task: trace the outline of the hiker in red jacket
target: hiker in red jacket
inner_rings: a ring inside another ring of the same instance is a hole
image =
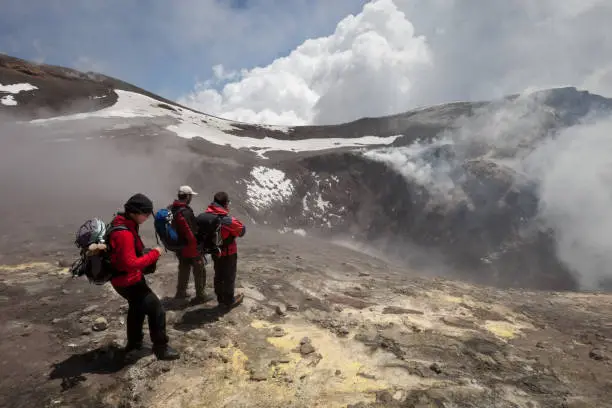
[[[178,191],[177,199],[167,208],[172,212],[175,217],[178,235],[184,246],[177,255],[178,261],[178,278],[175,299],[184,299],[188,297],[187,290],[191,270],[193,274],[196,295],[191,304],[199,304],[210,300],[205,294],[206,278],[206,273],[203,256],[199,253],[196,237],[197,227],[194,213],[190,205],[193,197],[199,195],[189,186],[181,186]]]
[[[159,360],[174,360],[180,358],[179,353],[168,345],[169,340],[166,331],[166,322],[165,311],[159,299],[147,284],[144,275],[154,269],[162,251],[161,247],[156,247],[149,251],[145,250],[144,245],[139,235],[139,225],[145,222],[153,212],[153,204],[149,198],[139,193],[132,196],[124,205],[124,213],[118,213],[111,223],[112,226],[125,225],[128,230],[117,230],[110,233],[109,242],[111,248],[110,261],[112,266],[124,274],[114,277],[111,281],[113,288],[128,301],[127,330],[127,344],[125,348],[126,352],[142,349],[144,319],[147,315],[150,336],[153,346],[153,351]]]
[[[208,207],[206,212],[224,216],[221,218],[221,236],[223,240],[223,245],[219,254],[213,254],[214,268],[215,272],[214,277],[214,289],[219,305],[227,308],[231,308],[240,304],[244,297],[242,293],[234,295],[237,266],[237,249],[236,238],[244,236],[246,229],[242,222],[234,217],[229,215],[229,209],[230,201],[227,192],[219,192],[215,194],[213,202]]]

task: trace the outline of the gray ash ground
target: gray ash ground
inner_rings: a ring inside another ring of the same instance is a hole
[[[221,407],[312,407],[602,407],[611,406],[612,378],[610,367],[612,295],[502,290],[436,278],[419,277],[420,271],[411,271],[348,249],[297,236],[283,235],[262,228],[254,231],[241,243],[238,287],[247,295],[243,305],[224,315],[219,312],[214,301],[192,308],[167,298],[174,292],[176,261],[167,254],[150,282],[167,306],[171,341],[182,353],[182,359],[172,363],[158,361],[148,353],[127,358],[122,353],[126,304],[110,287],[92,286],[82,279],[72,280],[58,264],[58,255],[41,257],[28,264],[3,265],[0,269],[3,379],[0,386],[0,405],[10,407],[40,406]]]

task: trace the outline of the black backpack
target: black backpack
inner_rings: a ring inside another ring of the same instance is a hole
[[[95,218],[85,222],[78,230],[76,234],[75,244],[80,250],[80,258],[74,262],[70,269],[74,278],[85,275],[92,284],[103,285],[114,277],[126,274],[113,267],[110,261],[110,256],[112,251],[109,238],[111,233],[118,230],[129,230],[125,225],[107,227],[102,220]]]
[[[222,248],[225,244],[222,238],[221,233],[222,219],[225,215],[203,212],[196,217],[196,237],[199,249],[202,254],[216,254],[220,253]]]

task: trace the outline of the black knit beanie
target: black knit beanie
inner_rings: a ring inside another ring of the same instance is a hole
[[[230,201],[229,196],[226,192],[220,191],[222,192],[217,192],[214,196],[213,201],[225,208]]]
[[[124,205],[125,213],[144,214],[151,214],[153,211],[153,204],[151,200],[147,197],[140,193],[132,195]]]

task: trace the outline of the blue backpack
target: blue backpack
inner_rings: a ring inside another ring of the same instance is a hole
[[[162,208],[155,213],[154,218],[154,225],[157,241],[162,243],[166,250],[174,252],[178,252],[185,246],[180,238],[174,222],[175,214],[170,210],[166,208]],[[183,209],[179,209],[180,212]]]

